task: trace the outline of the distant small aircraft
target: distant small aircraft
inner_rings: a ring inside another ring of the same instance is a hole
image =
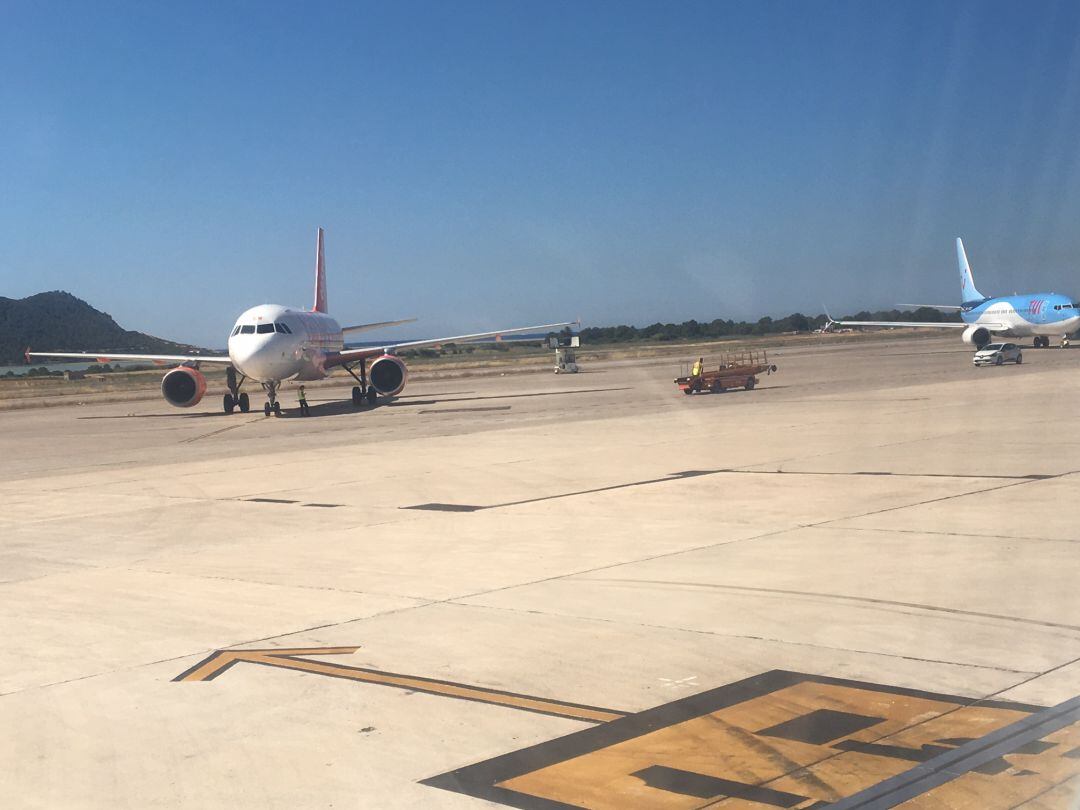
[[[125,360],[180,364],[165,374],[161,384],[162,396],[173,406],[185,408],[198,404],[206,392],[206,379],[198,369],[201,364],[226,365],[229,392],[223,396],[224,412],[249,412],[249,396],[240,389],[247,379],[259,383],[266,393],[264,415],[281,415],[277,394],[282,380],[310,381],[324,378],[336,367],[344,368],[359,384],[352,389],[353,405],[375,404],[379,395],[394,396],[401,392],[407,383],[407,367],[396,354],[399,350],[490,339],[514,334],[551,332],[573,324],[558,323],[399,343],[370,348],[344,349],[344,335],[407,323],[416,319],[376,322],[343,328],[328,315],[322,227],[318,229],[317,243],[315,298],[312,311],[262,304],[240,314],[228,339],[228,356],[120,354],[105,352],[26,352],[26,358],[74,358],[100,361]]]
[[[1080,328],[1080,305],[1075,299],[1054,293],[1039,293],[998,297],[986,297],[979,292],[975,286],[962,240],[957,237],[956,244],[961,283],[961,305],[920,305],[946,310],[958,310],[963,322],[834,321],[829,317],[827,326],[858,326],[963,329],[962,338],[964,342],[979,349],[991,342],[992,336],[1013,337],[1033,336],[1035,348],[1048,347],[1051,335],[1066,337]]]

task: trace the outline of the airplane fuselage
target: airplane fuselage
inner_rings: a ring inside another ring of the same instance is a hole
[[[328,373],[324,365],[326,354],[343,349],[343,332],[337,321],[325,313],[302,310],[269,304],[254,307],[241,314],[235,323],[228,341],[228,354],[235,368],[246,377],[256,382],[277,382],[293,379],[302,381],[323,379]]]
[[[1004,324],[1008,329],[992,328],[992,334],[1013,337],[1042,336],[1060,336],[1072,333],[1080,329],[1080,305],[1074,299],[1055,293],[995,297],[963,305],[960,316],[964,322],[975,326]]]

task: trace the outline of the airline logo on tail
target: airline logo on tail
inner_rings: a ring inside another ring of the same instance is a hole
[[[961,279],[961,289],[962,291],[961,302],[965,303],[983,300],[986,298],[975,287],[970,267],[961,238],[957,238],[956,242],[958,263]]]

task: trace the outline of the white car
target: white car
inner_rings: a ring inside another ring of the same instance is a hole
[[[992,343],[984,346],[975,353],[973,360],[974,366],[989,365],[1000,365],[1006,362],[1014,362],[1019,365],[1023,362],[1021,348],[1013,343]]]

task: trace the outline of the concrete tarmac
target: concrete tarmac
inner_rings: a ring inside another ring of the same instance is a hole
[[[346,387],[309,389],[313,417],[300,419],[289,389],[283,418],[218,413],[219,394],[186,412],[153,400],[0,412],[0,805],[6,808],[761,807],[885,806],[1074,808],[1080,788],[1080,726],[1064,702],[1080,694],[1080,547],[1074,498],[1080,501],[1080,351],[1027,349],[1023,365],[973,369],[970,350],[951,337],[847,344],[827,340],[774,353],[779,370],[750,392],[682,396],[671,382],[680,366],[667,360],[586,364],[578,375],[531,374],[416,382],[393,402],[354,411]],[[889,804],[860,803],[870,790],[919,766],[937,776]],[[985,756],[978,743],[996,732],[1008,740]]]

